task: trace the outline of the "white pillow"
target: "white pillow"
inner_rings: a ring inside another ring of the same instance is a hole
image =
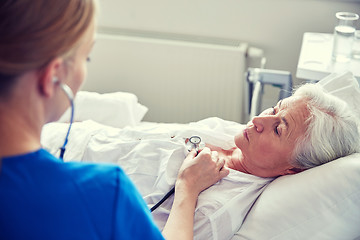
[[[137,96],[131,93],[119,92],[101,94],[94,92],[79,91],[76,95],[74,103],[74,122],[79,121],[92,120],[105,125],[121,128],[127,126],[134,126],[139,124],[148,110],[146,107],[138,103]],[[57,122],[70,122],[70,110],[69,108]]]
[[[264,191],[252,208],[245,220],[243,225],[233,239],[254,239],[258,240],[263,239],[354,239],[360,236],[360,154],[356,153],[351,155],[303,172],[298,174],[280,177],[273,181]]]
[[[353,111],[356,116],[360,119],[360,92],[359,83],[350,71],[346,71],[339,73],[333,73],[324,78],[320,80],[317,84],[321,85],[322,87],[332,95],[337,97],[341,99],[347,103]]]

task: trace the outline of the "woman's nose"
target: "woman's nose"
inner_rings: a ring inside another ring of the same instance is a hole
[[[253,123],[257,131],[257,132],[261,133],[262,132],[273,124],[275,119],[274,120],[274,116],[255,116],[252,120]]]

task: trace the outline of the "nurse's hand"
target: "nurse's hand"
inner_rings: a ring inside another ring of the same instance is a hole
[[[199,193],[214,184],[221,179],[229,174],[229,170],[225,166],[225,158],[219,158],[218,152],[209,150],[206,146],[197,156],[194,150],[190,152],[184,161],[180,169],[177,180],[176,185],[176,190],[183,191],[193,194],[197,197]]]

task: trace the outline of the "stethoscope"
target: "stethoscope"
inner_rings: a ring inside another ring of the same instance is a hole
[[[64,142],[61,148],[60,149],[60,153],[59,158],[63,161],[64,154],[66,150],[66,146],[68,142],[68,139],[73,121],[74,115],[74,95],[70,87],[67,85],[63,83],[59,83],[61,88],[62,89],[69,100],[70,101],[71,113],[70,122]],[[57,77],[54,77],[53,80],[54,83],[58,83],[59,81]]]
[[[190,137],[186,143],[187,148],[188,152],[190,152],[194,149],[195,149],[197,153],[198,153],[200,149],[201,139],[199,136],[193,136],[191,137]]]
[[[186,143],[187,151],[190,152],[194,149],[196,150],[196,155],[198,154],[200,150],[201,138],[198,136],[193,136],[189,138]],[[175,192],[175,185],[160,201],[153,206],[150,210],[152,212],[156,209],[167,199]]]
[[[68,85],[61,83],[60,84],[61,89],[65,92],[65,93],[70,102],[71,108],[71,112],[70,123],[68,129],[63,145],[60,149],[60,155],[59,157],[62,161],[66,150],[66,146],[68,142],[68,139],[73,121],[74,115],[74,95],[71,89]],[[189,152],[191,152],[194,148],[196,151],[196,155],[198,154],[200,150],[201,138],[198,136],[191,136],[186,143],[188,153]],[[153,206],[150,210],[152,212],[156,209],[167,199],[175,192],[175,187],[173,187],[158,203]],[[53,82],[58,82],[58,78],[54,77]]]

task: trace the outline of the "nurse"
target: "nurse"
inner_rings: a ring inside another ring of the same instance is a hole
[[[41,131],[44,124],[58,119],[69,105],[68,98],[61,87],[67,84],[75,95],[86,77],[86,63],[94,42],[96,4],[95,0],[1,0],[0,5],[0,239],[164,239],[193,239],[193,216],[198,194],[228,174],[228,170],[224,167],[224,161],[215,153],[206,148],[195,158],[195,152],[191,152],[184,162],[178,176],[173,207],[166,226],[162,235],[154,224],[149,210],[133,184],[119,167],[111,165],[89,164],[74,162],[63,162],[42,148],[40,144]]]

